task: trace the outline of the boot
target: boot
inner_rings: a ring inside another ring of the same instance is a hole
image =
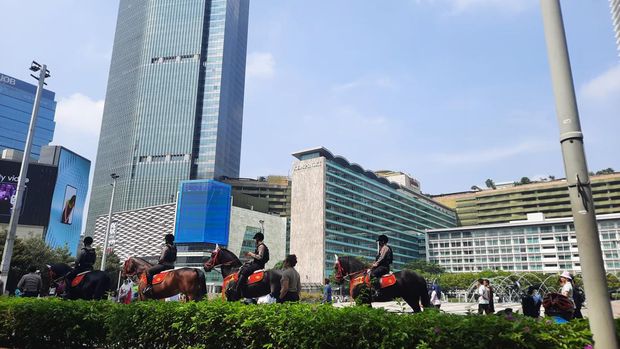
[[[147,286],[143,289],[142,293],[148,297],[151,297],[152,295],[152,288],[153,288],[152,284],[147,284]]]

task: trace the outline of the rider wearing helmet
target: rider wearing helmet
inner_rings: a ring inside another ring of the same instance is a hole
[[[375,298],[378,295],[378,291],[380,287],[380,278],[381,276],[390,272],[390,266],[393,260],[393,255],[391,247],[387,244],[389,240],[386,235],[382,234],[377,239],[379,246],[379,250],[374,263],[372,265],[370,273]]]
[[[263,243],[264,237],[263,233],[258,232],[253,237],[254,241],[255,239],[256,247],[254,253],[250,252],[246,252],[246,256],[250,257],[251,259],[249,263],[246,262],[239,270],[239,278],[234,287],[234,293],[239,294],[240,285],[245,285],[248,277],[255,271],[262,269],[264,269],[266,264],[269,260],[269,250],[265,244]]]
[[[160,257],[157,264],[152,267],[148,270],[146,274],[147,280],[147,286],[143,291],[143,293],[149,295],[152,291],[152,282],[154,275],[166,270],[174,269],[174,262],[176,261],[177,253],[177,249],[174,243],[174,234],[166,234],[165,237],[165,244],[162,249]]]
[[[69,284],[70,284],[73,279],[79,274],[86,271],[92,271],[96,260],[96,251],[92,246],[93,238],[89,236],[84,238],[83,243],[84,245],[80,251],[76,259],[74,269],[67,274],[66,278]]]

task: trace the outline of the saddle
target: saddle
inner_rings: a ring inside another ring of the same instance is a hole
[[[78,274],[72,279],[71,283],[71,287],[77,287],[83,280],[85,275],[91,272],[90,269],[89,271],[85,271]]]
[[[350,280],[350,287],[351,293],[354,288],[361,284],[365,284],[367,287],[371,287],[370,274],[366,273],[358,276]],[[380,290],[385,288],[390,287],[396,284],[396,276],[391,272],[380,277]]]
[[[266,270],[262,269],[254,272],[249,276],[247,280],[246,285],[250,285],[258,283],[264,279],[265,271]],[[222,296],[225,300],[225,293],[227,289],[230,282],[232,281],[237,282],[239,277],[238,272],[229,275],[223,280],[222,289]]]
[[[161,272],[153,276],[152,285],[154,285],[159,284],[163,282],[168,273],[174,271],[174,269],[170,269]],[[140,279],[141,283],[147,284],[146,273],[143,273]]]

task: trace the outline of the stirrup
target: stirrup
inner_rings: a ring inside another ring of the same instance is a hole
[[[148,285],[143,289],[142,293],[145,295],[150,297],[152,295],[153,287],[152,285]]]

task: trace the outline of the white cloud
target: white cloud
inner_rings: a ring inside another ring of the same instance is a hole
[[[582,86],[581,92],[585,98],[596,101],[601,101],[613,98],[618,99],[620,95],[620,64],[609,69],[600,75],[589,81]]]
[[[433,158],[435,161],[445,165],[455,165],[494,162],[507,159],[522,154],[545,151],[555,149],[557,145],[555,143],[536,141],[524,141],[524,142],[514,145],[506,147],[500,147],[478,150],[469,150],[461,152],[445,153],[441,153],[435,154]]]
[[[539,3],[535,0],[416,0],[417,3],[430,3],[434,4],[438,2],[441,6],[447,4],[450,9],[450,13],[454,15],[485,9],[489,9],[506,13],[519,13],[532,7]]]
[[[247,60],[246,75],[249,77],[264,78],[268,79],[273,77],[275,72],[275,60],[272,54],[267,52],[253,52],[248,55]]]
[[[395,88],[395,82],[390,78],[386,76],[380,76],[376,77],[366,76],[367,77],[362,77],[352,81],[332,86],[331,90],[336,93],[341,92],[345,92],[354,89],[364,87]]]
[[[104,100],[95,100],[78,92],[68,97],[60,98],[57,105],[55,117],[56,126],[53,143],[57,145],[62,145],[94,161],[98,143],[104,104]]]

